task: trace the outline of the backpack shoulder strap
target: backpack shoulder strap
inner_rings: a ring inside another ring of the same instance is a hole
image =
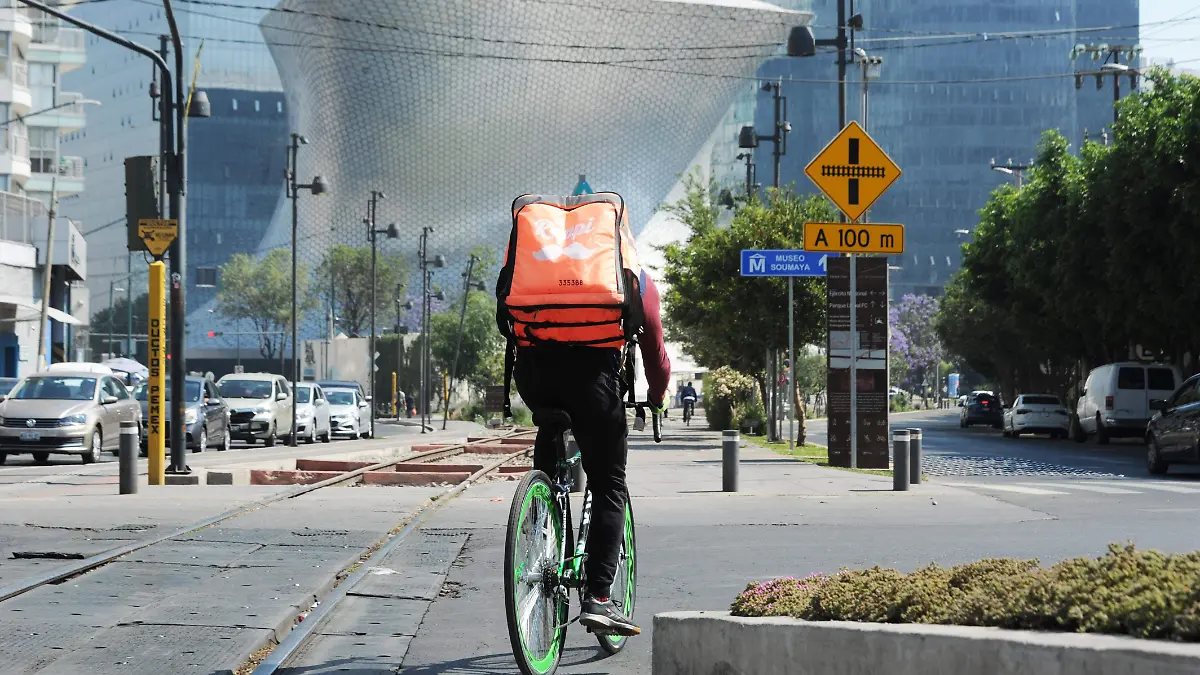
[[[507,338],[505,352],[503,412],[502,413],[503,419],[511,419],[513,416],[511,405],[511,386],[512,378],[515,366],[516,348],[515,342],[511,335]]]

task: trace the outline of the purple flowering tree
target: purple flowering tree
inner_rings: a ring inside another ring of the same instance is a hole
[[[943,349],[934,328],[934,319],[938,309],[938,300],[932,297],[907,294],[900,301],[890,308],[889,319],[891,333],[890,346],[895,381],[906,381],[923,389],[928,386],[937,387],[936,378],[943,355]]]

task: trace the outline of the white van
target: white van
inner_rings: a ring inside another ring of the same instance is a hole
[[[1123,362],[1104,365],[1092,370],[1086,380],[1076,407],[1078,422],[1073,438],[1078,442],[1084,442],[1088,436],[1095,435],[1098,443],[1103,444],[1113,437],[1144,437],[1148,422],[1156,410],[1151,401],[1168,399],[1181,383],[1180,373],[1173,365],[1159,363]]]

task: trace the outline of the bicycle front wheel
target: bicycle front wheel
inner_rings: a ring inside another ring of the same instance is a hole
[[[559,662],[565,642],[569,599],[565,593],[557,593],[564,535],[561,514],[549,479],[543,471],[530,470],[519,483],[510,509],[505,548],[505,605],[510,641],[518,665],[523,675],[547,675],[554,672]]]
[[[627,495],[625,511],[625,522],[623,530],[617,568],[610,594],[615,605],[629,618],[633,620],[636,602],[637,564],[634,517],[631,502]],[[615,655],[623,649],[628,637],[617,635],[598,635],[597,639],[601,647],[610,655]]]

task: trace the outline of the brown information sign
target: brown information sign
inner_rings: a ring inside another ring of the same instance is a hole
[[[502,386],[487,386],[485,393],[484,412],[489,413],[498,413],[503,412],[505,400],[504,392],[505,388]]]

